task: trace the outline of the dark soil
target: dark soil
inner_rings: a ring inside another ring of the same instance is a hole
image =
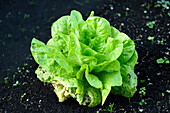
[[[90,113],[103,112],[110,104],[114,103],[113,112],[124,113],[134,113],[138,112],[151,113],[170,113],[170,90],[170,65],[165,63],[159,65],[156,61],[157,59],[165,57],[170,59],[169,51],[170,53],[170,16],[168,16],[169,10],[162,7],[156,7],[156,1],[152,2],[147,0],[97,0],[89,0],[78,2],[78,0],[5,0],[1,0],[0,3],[0,112],[5,113],[12,112],[19,113],[26,112],[30,113],[33,112],[46,113],[50,112],[57,113]],[[109,95],[105,104],[103,107],[99,106],[93,108],[89,108],[85,106],[80,106],[75,100],[71,98],[60,104],[57,97],[53,91],[51,84],[44,83],[38,80],[34,72],[38,66],[32,58],[29,48],[30,48],[30,43],[33,37],[35,37],[42,41],[46,42],[51,37],[50,30],[52,23],[62,16],[71,13],[69,12],[73,9],[79,10],[83,14],[85,19],[92,9],[95,11],[95,15],[104,17],[114,26],[131,37],[135,42],[137,51],[139,56],[138,63],[135,68],[135,72],[138,76],[138,90],[133,97],[129,99],[118,95]],[[141,87],[146,87],[146,95],[141,97],[139,93]],[[145,24],[152,21],[156,22],[152,29]],[[150,36],[155,37],[153,42],[147,39]],[[142,98],[147,104],[140,105]],[[162,39],[163,43],[159,43]]]

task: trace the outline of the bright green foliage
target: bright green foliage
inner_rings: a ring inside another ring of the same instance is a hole
[[[148,39],[149,40],[153,41],[154,39],[154,37],[149,36]]]
[[[148,103],[144,101],[146,100],[142,99],[140,103],[139,101],[139,105],[142,105],[140,106],[145,105]]]
[[[170,62],[168,58],[164,57],[165,58],[160,58],[155,61],[159,64],[164,63],[169,64]]]
[[[94,12],[91,12],[90,16],[84,21],[80,12],[73,10],[69,16],[63,16],[53,23],[51,30],[52,37],[46,44],[34,38],[31,43],[31,51],[35,61],[40,65],[36,71],[37,77],[42,81],[52,83],[55,92],[59,99],[59,102],[63,102],[69,97],[73,97],[78,101],[80,105],[88,105],[89,107],[93,107],[101,103],[103,105],[106,99],[111,91],[115,94],[120,94],[126,97],[132,97],[136,91],[137,81],[137,77],[134,71],[134,67],[137,61],[138,57],[137,53],[135,49],[135,45],[133,41],[125,34],[120,32],[115,28],[111,26],[109,22],[105,19],[101,17],[94,16]]]
[[[155,21],[152,21],[146,24],[146,27],[147,25],[150,29],[154,29],[153,28],[155,24]]]
[[[170,3],[168,0],[167,1],[165,0],[159,0],[161,1],[157,1],[157,6],[160,7],[162,6],[163,7],[167,9],[169,9]]]
[[[143,87],[141,89],[140,87],[139,95],[140,93],[140,97],[145,96],[146,95],[146,91],[145,93],[146,89],[147,88]]]

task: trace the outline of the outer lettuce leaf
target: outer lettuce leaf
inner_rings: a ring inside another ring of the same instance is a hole
[[[113,87],[112,89],[112,93],[115,94],[120,94],[125,97],[132,97],[137,90],[136,88],[137,84],[137,77],[135,73],[133,71],[130,66],[124,64],[124,65],[121,66],[121,71],[123,82],[122,86],[118,87]]]
[[[103,88],[101,89],[102,97],[102,105],[103,105],[109,93],[110,93],[111,87],[116,86],[121,86],[122,84],[122,78],[120,72],[121,71],[117,71],[113,72],[102,72],[98,74],[99,79],[101,80],[103,84]]]
[[[31,51],[31,52],[36,62],[38,63],[37,54],[38,56],[37,49],[39,49],[41,47],[45,46],[46,45],[42,42],[34,38],[33,37],[31,44],[31,49],[30,47]]]
[[[109,37],[107,40],[106,49],[105,47],[105,52],[108,56],[108,60],[110,61],[114,61],[115,60],[121,55],[123,48],[123,44],[121,40],[112,38]]]
[[[120,64],[118,60],[117,60],[110,62],[103,70],[103,71],[110,72],[116,71],[120,71]]]
[[[61,50],[64,55],[66,56],[68,53],[68,48],[67,44],[65,40],[59,36],[56,36],[56,38],[51,38],[47,43],[47,45],[55,46],[60,50]],[[67,35],[67,37],[68,37],[68,36]]]
[[[31,51],[34,58],[37,63],[43,68],[49,72],[53,73],[57,73],[58,68],[60,68],[60,67],[56,61],[55,62],[54,55],[54,51],[55,51],[54,47],[50,46],[47,46],[36,39],[34,37],[31,43]]]
[[[84,21],[82,16],[81,13],[75,10],[74,10],[72,11],[71,12],[70,17],[71,21],[72,31],[75,31],[77,29],[79,31],[81,31],[82,27],[83,27]]]
[[[103,71],[110,72],[116,71],[120,71],[120,65],[119,61],[115,60],[116,61],[106,61],[104,62],[93,66],[93,72],[98,73]]]
[[[60,50],[56,49],[55,48],[54,54],[54,58],[57,63],[68,72],[73,72],[73,67],[69,65],[69,64],[66,58],[62,53]]]
[[[116,29],[116,28],[111,26],[111,32],[110,37],[115,38],[119,38],[120,31]]]
[[[55,22],[54,22],[51,28],[51,34],[53,38],[57,38],[59,36],[63,38],[63,39],[67,38],[65,36],[70,34],[71,30],[71,25],[70,16],[64,16],[60,18]]]
[[[94,17],[96,16],[92,17],[91,17],[86,20],[86,22],[88,26],[89,31],[93,33],[92,34],[90,37],[91,40],[89,46],[96,51],[100,53],[103,53],[105,45],[105,42],[110,35],[111,30],[110,28],[110,24],[106,19],[99,17]]]
[[[130,66],[133,71],[135,66],[135,65],[137,61],[138,57],[137,51],[135,50],[132,56],[126,63],[126,64]]]
[[[71,33],[70,37],[69,46],[69,50],[67,59],[70,64],[74,66],[81,66],[83,63],[81,57],[81,49],[80,44],[78,40],[78,37],[73,33]]]
[[[98,78],[96,75],[90,74],[89,75],[89,71],[88,66],[86,69],[85,76],[87,80],[91,87],[92,86],[96,88],[102,88],[103,87],[102,83]]]
[[[87,89],[87,93],[90,98],[91,101],[89,105],[87,106],[90,107],[94,107],[100,103],[101,101],[101,95],[99,89],[94,88],[92,87],[88,87]]]
[[[125,63],[130,59],[133,54],[135,50],[135,46],[133,41],[125,34],[124,33],[120,33],[119,36],[120,39],[121,37],[123,44],[123,51],[118,59],[121,63]]]

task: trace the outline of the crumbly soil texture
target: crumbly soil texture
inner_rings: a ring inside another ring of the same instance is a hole
[[[170,12],[169,8],[157,7],[157,0],[84,0],[1,0],[0,3],[0,113],[30,113],[34,112],[43,113],[94,113],[98,112],[133,113],[170,113],[170,65],[167,63],[162,63],[160,64],[156,62],[157,59],[167,57],[170,61],[170,54],[169,56],[170,48]],[[41,82],[36,76],[35,71],[38,66],[32,57],[29,49],[32,38],[35,37],[42,41],[46,42],[51,38],[50,29],[52,23],[62,16],[71,13],[69,12],[74,9],[80,11],[84,16],[85,20],[91,11],[94,10],[96,15],[106,18],[111,24],[122,32],[126,33],[135,43],[139,58],[135,68],[135,72],[138,77],[138,84],[137,88],[138,90],[132,98],[126,98],[119,95],[114,95],[110,94],[103,106],[98,105],[97,107],[91,108],[84,106],[80,106],[74,99],[70,98],[66,101],[60,104],[51,84]],[[153,21],[155,22],[150,28],[146,24]],[[152,40],[148,40],[149,35],[150,36],[155,38]]]

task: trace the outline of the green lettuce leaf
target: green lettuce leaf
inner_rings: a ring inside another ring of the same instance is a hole
[[[135,50],[135,46],[133,41],[125,34],[124,33],[120,33],[119,36],[122,40],[123,44],[123,50],[119,58],[118,59],[121,63],[125,63],[130,59],[133,54]]]
[[[109,93],[110,93],[111,87],[116,86],[121,86],[122,84],[122,78],[120,72],[121,71],[116,71],[114,72],[102,72],[99,74],[98,75],[99,79],[101,80],[103,84],[103,88],[101,88],[102,98],[102,105],[103,105]]]
[[[96,16],[92,17],[91,17],[86,20],[86,22],[88,26],[89,31],[93,34],[90,37],[91,41],[90,39],[90,43],[89,46],[96,51],[100,53],[103,53],[105,46],[105,42],[110,35],[111,30],[110,28],[110,24],[106,19],[99,17],[94,17]]]

